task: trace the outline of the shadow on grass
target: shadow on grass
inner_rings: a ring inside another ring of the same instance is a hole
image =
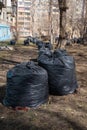
[[[87,128],[78,122],[72,119],[72,120],[68,118],[70,117],[65,117],[60,113],[53,112],[46,110],[39,110],[37,111],[46,115],[47,113],[49,116],[49,121],[46,120],[46,122],[49,122],[45,125],[40,125],[42,124],[41,123],[44,124],[45,121],[44,119],[44,122],[41,122],[40,124],[36,125],[36,123],[31,120],[28,119],[27,121],[27,117],[25,120],[20,118],[20,120],[15,118],[15,119],[8,118],[6,119],[0,119],[0,130],[71,130],[71,129],[74,130],[87,130]],[[51,120],[50,122],[50,115],[51,113],[51,117],[57,117],[58,119],[58,121],[56,118],[56,122],[55,122]],[[67,129],[66,125],[64,126],[63,121],[66,121],[67,125],[68,127],[68,125],[71,126],[70,129],[68,129]],[[53,127],[55,124],[55,128]],[[64,128],[62,128],[62,124],[63,126]],[[59,119],[59,123],[58,122]],[[61,120],[61,124],[60,122]],[[37,119],[38,121],[38,118]],[[59,128],[58,126],[59,125]]]
[[[63,121],[66,121],[72,128],[72,130],[87,130],[87,128],[84,126],[79,122],[77,122],[77,119],[70,119],[70,118],[65,116],[61,113],[48,110],[39,109],[35,110],[41,113],[46,114],[51,117],[55,117]]]
[[[3,101],[5,94],[5,86],[0,86],[0,103],[3,103]]]
[[[15,61],[6,59],[4,58],[0,58],[0,63],[5,64],[11,64],[15,65],[16,64],[20,64],[20,62]]]
[[[0,120],[0,129],[3,130],[30,130],[30,126],[26,126],[19,122],[10,120]],[[37,130],[37,129],[36,128],[36,130]]]
[[[30,122],[27,124],[26,125],[26,120],[24,123],[23,121],[11,120],[10,119],[8,120],[4,119],[6,120],[1,120],[0,118],[0,130],[51,130],[46,128],[45,129],[45,125],[44,128],[40,127],[41,126],[36,126]]]

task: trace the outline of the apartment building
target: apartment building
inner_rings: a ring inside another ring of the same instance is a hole
[[[17,23],[18,37],[20,38],[24,38],[30,35],[31,35],[31,28],[30,30],[31,26],[31,19],[30,10],[31,4],[31,0],[18,0],[17,5]]]

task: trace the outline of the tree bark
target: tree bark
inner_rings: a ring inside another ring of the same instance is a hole
[[[59,40],[57,46],[57,48],[59,43],[60,46],[60,48],[64,40],[66,40],[66,8],[67,10],[66,4],[66,0],[58,0],[59,5],[60,17],[60,25],[59,23],[60,27],[59,36]]]

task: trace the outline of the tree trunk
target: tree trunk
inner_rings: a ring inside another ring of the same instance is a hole
[[[84,26],[83,35],[84,45],[86,43],[87,39],[87,0],[83,0],[84,4],[85,8],[84,6],[85,10],[84,19],[83,18]]]
[[[63,40],[66,40],[66,8],[67,10],[66,4],[66,0],[58,0],[59,5],[60,17],[60,28],[59,35],[59,39],[57,46],[57,48],[59,43],[59,47],[61,47],[61,46],[63,43],[63,41],[65,45],[65,41]]]

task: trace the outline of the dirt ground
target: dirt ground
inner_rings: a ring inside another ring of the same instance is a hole
[[[2,102],[5,94],[6,80],[6,74],[8,70],[18,63],[25,61],[29,61],[32,58],[36,58],[38,53],[37,49],[33,46],[26,46],[28,47],[22,46],[15,46],[13,51],[0,51],[0,130],[87,130],[87,46],[79,45],[80,46],[77,45],[73,46],[67,46],[67,48],[66,48],[69,53],[74,56],[76,65],[77,78],[79,87],[77,93],[64,96],[49,96],[49,100],[47,104],[42,105],[36,109],[31,109],[26,112],[20,112],[9,109],[2,105]]]

